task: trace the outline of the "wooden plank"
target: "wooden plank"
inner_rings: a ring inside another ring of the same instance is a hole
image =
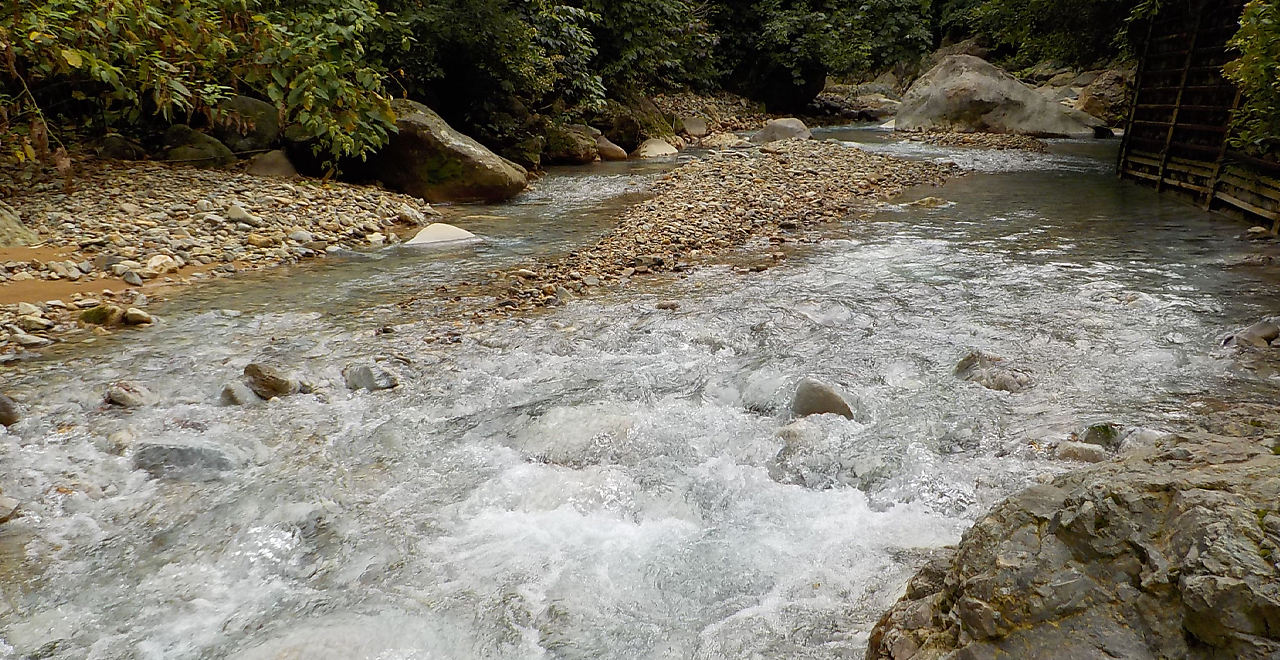
[[[1134,88],[1127,115],[1131,123],[1135,118],[1137,105],[1142,91],[1142,85],[1145,79],[1148,55],[1150,51],[1151,38],[1156,21],[1154,17],[1147,21],[1148,27],[1142,46],[1143,51],[1139,61],[1139,65],[1135,75]],[[1132,132],[1127,125],[1118,155],[1117,168],[1119,176],[1123,176],[1126,158],[1132,139]]]
[[[1184,94],[1186,90],[1188,73],[1192,63],[1192,55],[1196,47],[1197,34],[1202,23],[1205,11],[1201,9],[1197,14],[1194,32],[1192,36],[1189,51],[1185,61],[1178,92],[1175,100],[1175,104],[1162,151],[1162,161],[1156,183],[1157,193],[1163,187],[1165,176],[1166,167],[1173,138],[1175,132]]]
[[[1223,191],[1219,191],[1214,194],[1216,198],[1237,207],[1273,221],[1280,221],[1280,213],[1261,208],[1237,198]]]

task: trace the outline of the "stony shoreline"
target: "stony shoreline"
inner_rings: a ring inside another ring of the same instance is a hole
[[[769,143],[757,149],[714,152],[665,175],[653,188],[651,198],[621,213],[615,228],[593,245],[555,260],[529,263],[506,273],[493,273],[491,283],[467,286],[449,291],[475,303],[469,313],[476,319],[525,312],[607,292],[640,279],[665,273],[679,273],[759,239],[772,247],[764,251],[755,269],[762,270],[781,256],[777,246],[809,239],[806,233],[825,224],[836,222],[919,185],[938,185],[960,172],[956,166],[888,157],[829,142],[795,139]],[[414,299],[400,305],[412,306]]]
[[[305,179],[289,180],[141,162],[100,161],[89,163],[73,181],[70,191],[55,185],[36,186],[34,192],[0,201],[0,213],[16,214],[32,233],[30,247],[0,250],[0,301],[10,292],[60,291],[60,299],[22,300],[27,306],[0,305],[0,354],[20,347],[37,349],[69,336],[118,325],[125,317],[111,309],[145,306],[145,289],[229,276],[237,272],[294,264],[336,251],[374,247],[399,241],[396,231],[417,227],[438,212],[419,199],[372,187]]]

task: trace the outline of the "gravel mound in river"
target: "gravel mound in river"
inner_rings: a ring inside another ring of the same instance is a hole
[[[654,197],[623,212],[616,227],[593,246],[549,263],[532,264],[499,277],[483,294],[493,302],[481,314],[550,306],[657,273],[678,272],[763,236],[776,245],[798,240],[807,228],[839,220],[917,185],[941,183],[958,172],[954,165],[911,161],[874,154],[835,143],[804,140],[775,142],[755,150],[721,153],[694,161],[661,179],[653,189]]]
[[[902,131],[895,134],[907,140],[949,147],[974,147],[998,150],[1024,150],[1039,153],[1048,153],[1048,144],[1042,140],[1031,136],[988,133],[964,133],[941,131]]]

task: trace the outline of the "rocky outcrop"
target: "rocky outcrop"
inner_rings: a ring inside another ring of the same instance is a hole
[[[776,141],[795,138],[804,139],[812,138],[811,132],[801,120],[794,118],[782,118],[769,121],[765,126],[750,137],[750,142],[754,144],[764,144]]]
[[[246,96],[235,96],[220,103],[214,115],[213,135],[234,153],[261,151],[271,148],[280,136],[281,128],[278,109],[269,103]]]
[[[212,168],[225,166],[236,162],[236,158],[229,148],[214,137],[196,131],[188,126],[180,124],[169,127],[164,136],[165,150],[163,160],[200,168]]]
[[[867,660],[982,660],[1000,658],[1075,660],[1122,658],[1133,660],[1272,660],[1280,656],[1280,461],[1274,438],[1244,424],[1248,438],[1193,431],[1165,439],[1126,458],[1069,474],[1011,497],[966,533],[959,546],[931,562],[910,581],[905,595],[874,627]]]
[[[495,154],[473,139],[454,130],[437,114],[429,108],[416,102],[401,99],[392,101],[392,108],[396,114],[398,132],[385,147],[363,164],[352,164],[352,176],[378,180],[391,189],[434,202],[465,201],[499,201],[507,199],[521,192],[527,184],[527,172],[521,167]]]
[[[18,212],[13,209],[4,202],[0,200],[0,248],[14,247],[34,244],[40,242],[37,234],[24,225]]]
[[[1134,71],[1108,70],[1096,76],[1080,93],[1074,107],[1111,125],[1116,125],[1124,120],[1131,96],[1134,79]]]
[[[984,132],[1028,135],[1040,137],[1092,137],[1103,122],[1085,113],[1054,103],[1002,70],[979,58],[967,55],[949,56],[916,81],[904,97],[896,118],[896,129],[901,130],[946,130],[962,132]]]

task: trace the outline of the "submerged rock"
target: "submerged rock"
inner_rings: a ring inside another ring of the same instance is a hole
[[[167,441],[163,442],[141,442],[134,448],[133,465],[159,478],[181,478],[195,480],[215,479],[222,473],[231,471],[243,465],[244,459],[227,448],[213,443],[192,441]]]
[[[0,424],[7,427],[17,423],[22,418],[20,408],[14,400],[4,394],[0,394]]]
[[[1223,344],[1233,344],[1239,346],[1251,346],[1257,348],[1268,348],[1274,340],[1280,337],[1280,317],[1271,317],[1262,320],[1230,336],[1225,340]]]
[[[399,385],[398,379],[392,374],[376,366],[362,365],[352,365],[343,370],[344,380],[348,388],[352,390],[364,389],[370,391],[376,391],[392,389]]]
[[[1134,457],[1069,474],[1011,497],[966,532],[958,548],[932,562],[909,583],[906,595],[878,622],[870,639],[867,660],[914,660],[1024,658],[1065,659],[1142,658],[1274,660],[1280,653],[1280,457],[1256,440],[1197,433],[1169,440],[1150,458]]]
[[[791,404],[791,411],[795,416],[800,417],[823,414],[836,414],[852,420],[854,415],[847,403],[833,387],[815,379],[805,378],[798,385]]]
[[[263,399],[270,399],[299,393],[302,389],[300,383],[288,377],[278,368],[262,363],[251,363],[244,368],[245,382],[252,391]]]
[[[156,396],[142,384],[132,381],[119,381],[108,386],[105,397],[107,403],[127,408],[139,408],[156,402]]]
[[[966,381],[977,383],[989,389],[1000,391],[1019,392],[1031,387],[1033,382],[1029,374],[1004,366],[1004,358],[973,351],[958,363],[954,373],[959,378]]]

